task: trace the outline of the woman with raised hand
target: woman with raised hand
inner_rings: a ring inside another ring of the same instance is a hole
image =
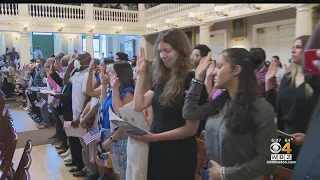
[[[129,137],[128,139],[127,146],[127,163],[126,176],[126,180],[147,180],[148,155],[149,151],[149,144],[144,142],[137,141]],[[145,110],[143,111],[145,118],[143,119],[135,119],[134,124],[139,127],[145,130],[146,131],[150,131],[151,124],[153,120],[153,114],[152,105]],[[152,83],[152,63],[151,61],[147,61],[147,77],[144,82],[144,92],[146,93],[147,91],[151,89]],[[133,101],[130,103],[126,105],[133,105]],[[136,80],[136,74],[133,79]]]
[[[109,112],[110,107],[114,113],[120,116],[119,108],[120,108],[129,103],[133,100],[134,86],[133,76],[133,72],[130,64],[126,61],[118,61],[114,63],[110,73],[110,82],[111,92],[107,98],[106,103],[111,102],[108,107],[104,106],[104,111]],[[127,136],[124,130],[120,128],[115,126],[111,121],[110,124],[110,137],[106,132],[107,139],[102,143],[103,147],[107,150],[111,150],[111,156],[114,172],[118,174],[121,180],[126,180],[127,155]],[[107,118],[110,122],[110,113]]]
[[[183,118],[193,120],[203,119],[207,121],[205,129],[206,150],[208,157],[211,162],[209,165],[210,169],[210,177],[214,180],[226,179],[231,180],[250,180],[273,171],[274,166],[266,164],[270,157],[270,149],[271,139],[275,138],[277,133],[274,121],[275,114],[271,105],[264,99],[259,97],[257,88],[257,84],[253,62],[250,58],[250,54],[245,48],[230,48],[221,52],[214,84],[216,88],[226,90],[214,100],[203,105],[199,105],[200,93],[202,90],[206,72],[210,64],[211,53],[204,59],[202,59],[195,73],[195,77],[192,81],[186,96],[183,111]]]
[[[157,46],[156,53],[156,58],[153,64],[153,87],[147,92],[144,91],[143,84],[147,76],[146,69],[146,60],[144,56],[144,48],[140,55],[138,63],[137,80],[134,98],[134,110],[140,112],[151,106],[153,107],[154,116],[149,135],[140,136],[130,135],[133,139],[145,142],[149,142],[149,155],[147,180],[194,180],[197,161],[197,151],[195,135],[198,129],[199,121],[190,121],[182,117],[182,110],[184,102],[185,91],[188,89],[189,83],[192,78],[191,75],[192,65],[190,57],[192,50],[191,45],[185,33],[181,29],[173,28],[172,29],[164,31],[159,34],[156,42]]]
[[[294,136],[299,135],[295,133],[301,133],[305,134],[307,129],[312,112],[317,100],[315,97],[319,96],[320,92],[320,75],[305,75],[302,64],[303,61],[304,49],[309,39],[309,36],[301,36],[296,38],[293,44],[292,51],[292,66],[291,71],[285,74],[282,79],[282,80],[277,93],[272,87],[272,79],[276,76],[277,70],[277,62],[273,61],[270,66],[266,75],[266,82],[265,86],[266,91],[265,96],[268,101],[274,106],[277,114],[277,123],[278,129],[286,133]],[[300,143],[297,142],[291,146],[293,160],[295,160],[300,150]],[[292,169],[294,168],[294,164],[286,164],[285,167]]]

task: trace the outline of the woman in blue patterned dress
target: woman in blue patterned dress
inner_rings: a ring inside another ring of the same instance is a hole
[[[119,108],[133,101],[134,85],[133,77],[133,73],[132,69],[130,65],[127,61],[119,61],[114,63],[113,68],[109,74],[110,78],[110,86],[113,92],[109,94],[106,101],[110,103],[109,107],[108,106],[105,105],[103,111],[108,112],[110,106],[115,114],[119,115]],[[103,143],[103,147],[107,150],[111,150],[111,157],[114,171],[118,174],[121,180],[125,180],[127,161],[127,137],[124,131],[115,126],[109,121],[110,126],[110,135]],[[109,119],[109,114],[105,113],[103,115],[108,116],[108,121]],[[106,119],[106,117],[103,118]]]

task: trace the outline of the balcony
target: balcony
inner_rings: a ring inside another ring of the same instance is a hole
[[[0,29],[7,31],[20,31],[19,26],[23,29],[23,24],[28,23],[29,25],[28,31],[57,32],[59,28],[56,26],[63,26],[63,32],[70,33],[70,32],[77,33],[86,33],[94,26],[96,31],[94,33],[106,33],[111,34],[115,33],[114,27],[123,26],[127,29],[127,33],[131,34],[133,29],[134,30],[141,27],[139,18],[140,12],[138,11],[124,10],[104,8],[99,8],[93,7],[93,4],[87,4],[83,6],[79,6],[55,4],[35,4],[1,3],[0,6],[0,17],[2,21],[0,24]]]
[[[179,27],[197,26],[201,22],[197,22],[187,17],[190,12],[195,12],[202,21],[201,23],[210,23],[248,16],[256,14],[279,10],[280,9],[290,8],[290,4],[264,4],[262,9],[258,11],[247,8],[248,4],[220,4],[230,16],[221,18],[215,11],[215,4],[163,4],[144,10],[140,9],[145,5],[139,3],[140,11],[125,10],[93,7],[93,4],[85,4],[81,6],[54,4],[34,4],[0,3],[0,17],[2,21],[0,23],[0,30],[5,31],[26,31],[25,24],[28,24],[27,31],[40,32],[52,32],[75,33],[87,33],[114,34],[118,33],[131,35],[155,33],[156,31],[151,32],[146,28],[146,24],[152,24],[158,31],[169,28],[165,20],[170,19],[173,23]],[[119,26],[121,26],[122,31],[119,31]]]

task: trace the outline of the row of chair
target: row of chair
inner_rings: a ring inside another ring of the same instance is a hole
[[[197,160],[198,158],[197,167],[197,168],[195,176],[195,180],[202,180],[201,173],[202,169],[207,169],[208,167],[209,160],[206,153],[205,146],[205,132],[204,130],[201,134],[201,136],[196,138],[197,139],[198,155]],[[280,166],[276,166],[274,173],[266,174],[260,177],[259,180],[291,180],[293,171],[289,169]]]
[[[31,140],[27,141],[20,161],[18,166],[16,170],[14,170],[12,161],[18,140],[18,136],[14,127],[13,120],[11,114],[7,109],[4,115],[3,114],[5,103],[5,97],[4,93],[0,89],[0,180],[30,180],[29,168],[31,164],[31,156],[30,154],[32,149],[32,145]]]

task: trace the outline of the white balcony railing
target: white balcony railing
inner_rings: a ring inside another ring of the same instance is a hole
[[[162,4],[151,8],[144,11],[136,11],[115,9],[90,7],[82,6],[78,6],[58,4],[28,4],[6,3],[0,3],[0,16],[28,16],[34,18],[42,18],[74,20],[79,20],[86,19],[99,21],[106,22],[118,22],[135,23],[139,23],[141,20],[146,21],[151,21],[160,18],[168,16],[196,8],[200,7],[200,4]]]
[[[124,22],[135,23],[139,22],[139,11],[120,10],[118,9],[100,8],[98,8],[94,7],[93,9],[94,13],[93,11],[94,20],[108,22]]]
[[[175,14],[192,9],[200,7],[201,4],[162,4],[146,10],[145,11],[144,13],[145,21],[150,21],[167,16]]]
[[[28,8],[29,12],[29,16],[33,17],[46,18],[50,18],[69,19],[85,19],[85,7],[81,6],[64,5],[54,4],[29,4]]]
[[[9,16],[15,16],[19,15],[18,6],[18,4],[16,3],[1,3],[0,6],[0,15]]]

